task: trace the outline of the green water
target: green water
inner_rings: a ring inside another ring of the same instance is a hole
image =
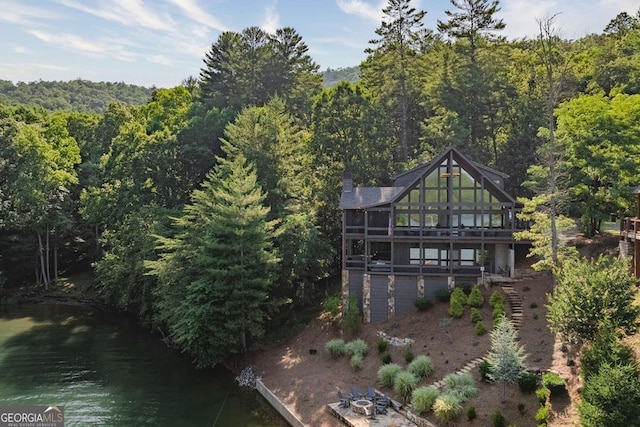
[[[66,426],[115,426],[120,427],[155,426],[206,426],[210,427],[273,426],[283,427],[287,425],[256,393],[237,386],[231,373],[223,369],[195,369],[188,357],[167,348],[157,338],[128,319],[121,316],[84,307],[61,305],[0,306],[0,405],[64,405]]]

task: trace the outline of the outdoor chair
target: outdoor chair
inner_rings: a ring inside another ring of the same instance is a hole
[[[361,394],[356,386],[352,386],[350,391],[351,395],[351,400],[359,400],[362,398],[362,394]]]
[[[374,388],[373,387],[369,387],[366,394],[365,398],[370,401],[373,402],[375,401],[376,397],[376,393]]]
[[[387,410],[388,398],[386,394],[382,398],[378,399],[375,403],[375,413],[380,414],[387,414]]]
[[[350,406],[350,402],[349,401],[343,394],[339,389],[337,393],[338,394],[339,404],[338,406],[343,408],[347,408]]]

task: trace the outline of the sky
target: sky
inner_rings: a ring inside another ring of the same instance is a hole
[[[84,79],[93,81],[122,82],[150,87],[174,87],[190,76],[198,77],[206,53],[224,30],[239,32],[251,26],[258,26],[270,33],[279,28],[293,27],[309,47],[309,53],[321,71],[359,65],[366,57],[365,51],[381,22],[387,0],[0,0],[0,79],[20,82]],[[555,26],[564,38],[575,39],[590,33],[601,33],[609,21],[623,11],[635,16],[640,6],[637,0],[499,0],[501,9],[496,16],[504,21],[506,28],[499,33],[510,39],[535,38],[538,33],[538,21],[556,15]],[[426,11],[425,27],[436,30],[437,20],[446,20],[445,10],[457,11],[449,0],[412,0],[413,8]]]

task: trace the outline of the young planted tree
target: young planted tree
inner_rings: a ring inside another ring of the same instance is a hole
[[[265,320],[279,302],[269,296],[278,259],[272,248],[274,222],[267,220],[269,209],[263,206],[265,195],[257,183],[257,176],[252,167],[247,166],[245,156],[238,154],[219,161],[214,172],[209,174],[201,189],[194,191],[191,204],[185,205],[183,217],[175,219],[176,235],[173,239],[161,239],[162,256],[159,261],[148,264],[152,274],[158,275],[160,282],[159,320],[166,324],[174,341],[194,357],[198,366],[211,366],[220,362],[231,353],[246,352],[248,339],[262,336]]]
[[[628,335],[634,334],[640,325],[640,307],[634,303],[636,297],[635,280],[629,272],[627,261],[609,256],[602,256],[594,260],[576,258],[564,263],[557,277],[558,283],[554,294],[549,297],[548,320],[551,331],[562,334],[570,341],[581,344],[592,342],[604,327],[611,328],[619,334]]]
[[[499,322],[491,333],[491,349],[488,355],[487,360],[490,366],[489,378],[493,381],[502,383],[502,400],[506,400],[506,384],[512,384],[516,383],[525,369],[524,360],[527,357],[523,346],[518,343],[518,337],[517,332],[510,320],[503,316]]]

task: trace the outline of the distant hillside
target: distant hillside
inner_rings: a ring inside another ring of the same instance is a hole
[[[325,71],[321,73],[323,78],[323,83],[325,87],[329,88],[334,86],[341,81],[346,80],[346,81],[355,82],[360,79],[360,70],[359,66],[354,66],[345,68],[333,69],[329,68]]]
[[[156,88],[150,88],[122,83],[98,82],[77,79],[68,82],[58,81],[39,81],[26,83],[20,82],[14,85],[11,81],[0,80],[0,103],[15,105],[15,104],[38,105],[50,111],[60,110],[84,112],[104,112],[110,103],[116,101],[129,105],[140,105],[146,103]]]

